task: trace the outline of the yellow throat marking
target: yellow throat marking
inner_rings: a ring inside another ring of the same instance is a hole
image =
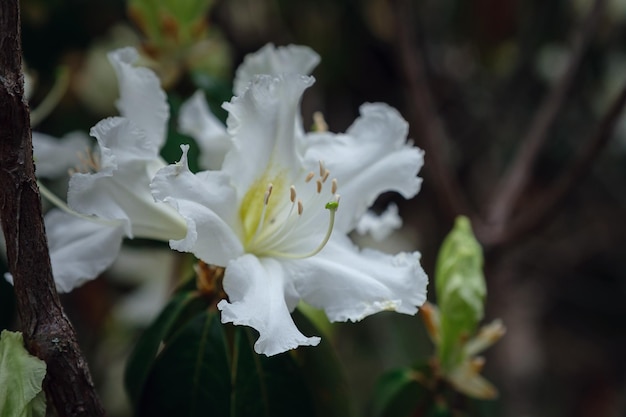
[[[243,228],[243,239],[244,247],[248,246],[256,235],[259,228],[264,228],[266,224],[270,222],[274,219],[281,204],[280,196],[289,194],[284,194],[288,189],[287,185],[284,179],[285,176],[280,173],[270,173],[268,168],[262,176],[255,180],[246,193],[239,208],[239,215]],[[268,189],[268,184],[272,184],[274,197],[269,199],[265,207],[265,195]],[[262,225],[259,224],[262,220],[264,208],[265,214]]]

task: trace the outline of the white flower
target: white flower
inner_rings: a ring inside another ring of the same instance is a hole
[[[230,138],[224,126],[210,110],[206,102],[203,90],[199,90],[181,106],[179,117],[179,131],[190,136],[197,142],[201,152],[198,162],[202,168],[215,170],[221,167],[223,160],[231,145]]]
[[[154,202],[149,186],[151,179],[158,170],[167,165],[159,155],[159,151],[164,142],[169,111],[165,95],[155,74],[146,68],[132,66],[139,56],[132,47],[111,52],[109,58],[118,77],[121,96],[117,104],[122,116],[102,120],[91,129],[90,134],[98,140],[99,157],[90,159],[91,166],[86,167],[86,172],[76,172],[70,179],[68,194],[68,206],[80,216],[62,216],[53,212],[47,216],[52,264],[58,291],[66,292],[96,276],[110,266],[117,256],[123,238],[146,238],[166,241],[184,236],[186,232],[185,222],[170,206]]]
[[[423,151],[406,144],[407,124],[395,110],[383,104],[366,104],[361,109],[361,115],[345,134],[317,133],[305,134],[300,122],[299,103],[304,90],[315,82],[312,77],[292,74],[255,76],[244,91],[223,106],[229,113],[227,124],[232,143],[221,170],[191,173],[188,167],[186,145],[180,162],[162,169],[155,176],[152,185],[154,198],[172,205],[187,222],[187,234],[183,239],[169,241],[172,248],[193,253],[204,262],[226,268],[223,285],[229,299],[219,302],[223,322],[252,326],[260,333],[254,349],[259,353],[272,355],[303,345],[316,345],[320,338],[304,336],[296,327],[290,315],[300,299],[325,311],[331,321],[359,320],[382,309],[414,314],[425,300],[427,278],[419,263],[420,253],[403,253],[393,256],[356,248],[346,236],[381,192],[394,190],[407,198],[415,196],[422,181],[416,176],[423,163]]]
[[[181,132],[190,136],[194,139],[202,151],[198,162],[202,168],[215,170],[220,168],[226,154],[230,149],[231,143],[230,138],[223,124],[213,115],[208,106],[203,91],[199,90],[181,106],[179,118],[179,128]],[[287,73],[309,75],[320,60],[319,55],[306,46],[290,45],[283,47],[276,47],[272,44],[268,44],[255,53],[247,55],[237,70],[234,82],[235,95],[242,94],[254,76],[260,74],[277,75]]]
[[[297,74],[310,75],[320,61],[319,55],[307,46],[297,45],[290,45],[282,47],[276,47],[271,43],[266,45],[258,51],[245,57],[243,63],[237,68],[234,84],[234,95],[239,97],[247,88],[249,83],[259,74],[275,75],[284,74]]]
[[[70,132],[60,139],[41,133],[32,131],[33,155],[36,166],[36,173],[38,178],[59,178],[67,175],[69,170],[76,167],[79,161],[77,154],[88,149],[90,140],[85,133],[80,131]]]
[[[396,204],[391,203],[384,212],[379,215],[369,210],[362,216],[357,225],[355,230],[361,235],[371,235],[374,241],[380,242],[390,236],[393,231],[399,229],[402,225],[402,220],[398,213],[398,208]]]

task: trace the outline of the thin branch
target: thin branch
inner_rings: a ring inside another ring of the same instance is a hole
[[[448,142],[443,124],[441,120],[434,110],[433,100],[431,96],[425,73],[424,51],[414,42],[415,34],[412,28],[417,27],[411,19],[412,13],[409,0],[391,0],[394,11],[397,31],[397,53],[401,73],[407,84],[407,97],[411,111],[409,119],[411,127],[416,133],[416,141],[424,148],[427,159],[425,169],[442,206],[447,216],[451,218],[461,213],[471,215],[470,207],[463,194],[454,172],[450,168],[446,156],[447,152],[445,146]]]
[[[9,270],[13,276],[18,311],[27,349],[47,363],[47,370],[44,386],[49,405],[62,417],[103,416],[104,411],[96,394],[85,360],[80,351],[75,333],[61,306],[54,284],[43,223],[40,198],[34,173],[30,124],[28,105],[24,101],[19,12],[19,0],[1,0],[0,5],[0,109],[0,216],[6,241]]]
[[[490,245],[501,245],[506,244],[538,228],[558,206],[564,198],[580,181],[588,172],[592,164],[600,152],[610,140],[616,124],[619,120],[626,103],[626,82],[620,93],[616,98],[600,123],[597,129],[581,147],[577,156],[568,166],[551,187],[546,188],[539,196],[533,198],[533,203],[521,214],[502,232],[484,236],[485,242]]]
[[[554,87],[546,98],[536,114],[527,133],[521,142],[521,148],[497,188],[491,203],[488,219],[493,226],[502,230],[506,229],[521,196],[525,191],[532,176],[532,168],[547,137],[551,126],[559,112],[568,93],[572,87],[583,56],[587,49],[590,40],[597,27],[607,0],[595,0],[588,16],[573,40],[572,52],[566,69],[558,83]]]

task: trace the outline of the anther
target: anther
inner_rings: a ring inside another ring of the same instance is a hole
[[[330,171],[329,170],[325,170],[324,174],[322,178],[322,182],[326,182],[326,181],[328,178],[330,174]]]
[[[332,180],[331,185],[331,193],[334,195],[336,193],[338,185],[337,180],[336,178]]]
[[[324,177],[323,176],[326,170],[322,161],[320,159],[319,164],[319,172],[320,177]]]
[[[273,184],[271,183],[269,183],[268,187],[264,195],[264,205],[268,205],[268,202],[272,192],[273,188]]]
[[[292,185],[290,188],[290,200],[293,204],[295,202],[296,198],[296,191],[295,186]]]
[[[322,189],[322,183],[319,179],[316,181],[317,191],[318,194],[321,193]]]
[[[339,206],[340,194],[335,194],[331,200],[325,205],[325,209],[329,210],[330,216],[327,232],[319,245],[310,252],[302,254],[270,250],[265,252],[265,255],[269,256],[280,257],[288,259],[303,259],[311,257],[320,252],[327,244],[331,236],[334,226],[335,218],[335,214]],[[298,214],[301,215],[303,211],[302,201],[298,198]]]
[[[305,180],[306,183],[309,183],[314,176],[315,176],[314,172],[311,171],[306,177]]]

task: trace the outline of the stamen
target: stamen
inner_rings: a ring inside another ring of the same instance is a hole
[[[305,182],[308,183],[310,182],[315,175],[313,171],[309,172],[305,179]]]
[[[264,203],[260,218],[257,227],[253,236],[250,241],[253,242],[258,238],[263,227],[267,210],[269,199],[271,195],[273,188],[273,184],[269,183],[266,191],[264,194]]]
[[[320,160],[319,163],[319,167],[320,177],[324,177],[323,176],[326,170],[324,166],[323,161]]]
[[[269,182],[268,187],[264,195],[264,205],[267,206],[270,197],[273,189],[273,184]]]
[[[322,189],[322,182],[318,179],[316,182],[317,188],[317,192],[318,194],[321,193]]]
[[[336,194],[337,189],[338,185],[337,180],[336,178],[332,180],[331,185],[331,192],[333,195]]]
[[[328,178],[330,174],[330,171],[328,170],[327,169],[324,173],[324,174],[322,178],[322,182],[326,182],[326,181]]]
[[[290,259],[302,259],[314,256],[322,250],[328,242],[331,236],[334,227],[335,215],[339,205],[340,196],[339,194],[335,194],[332,200],[327,203],[325,207],[330,211],[330,220],[327,232],[322,241],[318,246],[309,253],[301,254],[295,254],[286,252],[274,251],[269,251],[263,254],[267,256],[280,257]],[[298,200],[299,210],[300,215],[300,206],[301,200]]]
[[[79,164],[71,170],[72,174],[76,172],[83,173],[98,172],[100,169],[100,161],[98,155],[93,152],[88,146],[85,151],[77,151],[76,156],[79,162]]]
[[[304,207],[301,199],[298,199],[297,205],[298,207],[298,215],[302,215]]]
[[[290,200],[292,203],[295,202],[296,198],[296,191],[295,186],[292,185],[290,188]]]

